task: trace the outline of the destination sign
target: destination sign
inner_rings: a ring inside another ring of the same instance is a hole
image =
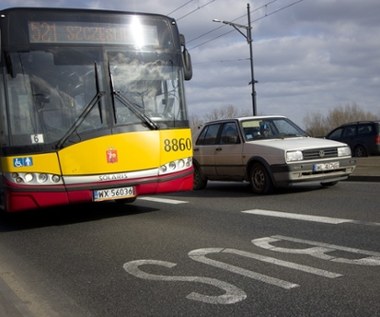
[[[118,44],[140,46],[159,46],[157,27],[153,25],[133,24],[135,23],[125,24],[97,23],[77,22],[70,22],[32,21],[28,23],[30,43],[71,43],[94,44]]]

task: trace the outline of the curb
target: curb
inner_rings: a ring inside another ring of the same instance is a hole
[[[352,181],[375,182],[380,182],[380,156],[370,156],[366,157],[362,157],[356,158],[357,163],[356,168],[353,173],[349,176],[347,180]]]
[[[348,177],[349,178],[345,180],[348,181],[354,181],[371,182],[380,182],[380,176],[375,176],[357,175],[352,175]]]

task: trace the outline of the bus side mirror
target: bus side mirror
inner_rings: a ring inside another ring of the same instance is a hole
[[[184,67],[184,76],[185,80],[191,80],[193,74],[192,67],[191,58],[190,54],[187,49],[184,49],[182,55]]]
[[[180,41],[181,49],[183,46],[182,55],[182,60],[184,68],[184,79],[187,80],[191,80],[193,74],[192,67],[191,57],[190,54],[187,49],[185,43],[185,38],[183,34],[180,34]]]

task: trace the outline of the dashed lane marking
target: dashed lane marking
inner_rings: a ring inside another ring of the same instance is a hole
[[[137,199],[142,200],[143,200],[155,202],[171,204],[181,204],[187,203],[189,202],[185,201],[170,199],[162,198],[152,197],[147,196],[145,197],[140,197]]]
[[[265,216],[283,218],[299,220],[332,224],[337,225],[335,224],[350,223],[368,225],[376,226],[380,226],[380,223],[374,222],[367,222],[349,219],[318,216],[309,215],[292,213],[276,211],[259,209],[254,209],[250,210],[240,211],[243,213]]]

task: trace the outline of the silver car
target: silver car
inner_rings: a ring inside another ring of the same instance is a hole
[[[230,181],[244,181],[249,182],[253,192],[259,194],[267,194],[279,187],[287,187],[298,184],[319,184],[323,186],[331,186],[340,181],[347,179],[356,167],[356,160],[352,158],[351,151],[346,144],[331,140],[310,137],[299,127],[295,123],[283,116],[256,116],[219,120],[206,123],[199,132],[195,142],[193,162],[194,168],[194,189],[198,190],[206,187],[208,180]]]

